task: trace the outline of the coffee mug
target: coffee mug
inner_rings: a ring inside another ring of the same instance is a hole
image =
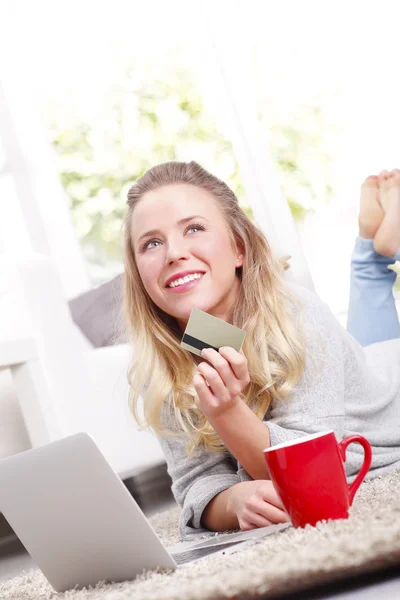
[[[358,434],[349,436],[338,443],[333,430],[303,437],[265,449],[264,454],[272,482],[294,526],[303,527],[307,524],[315,525],[320,520],[347,518],[349,508],[352,504],[356,492],[370,468],[372,457],[371,446],[367,439]],[[354,442],[360,443],[364,449],[364,459],[363,464],[355,480],[348,486],[344,467],[347,446]]]

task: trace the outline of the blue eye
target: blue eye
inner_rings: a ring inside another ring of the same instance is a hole
[[[202,224],[194,223],[196,224],[192,224],[185,230],[188,231],[190,229],[194,229],[205,230],[205,228]]]
[[[204,225],[198,223],[194,223],[190,225],[185,229],[185,233],[192,229],[196,229],[204,231],[206,229]],[[162,243],[158,240],[156,239],[152,239],[150,240],[145,242],[141,248],[142,253],[148,249],[152,249],[149,244],[158,243]]]
[[[159,240],[151,240],[147,242],[142,246],[142,251],[146,251],[144,250],[149,249],[149,245],[152,243],[160,243]]]

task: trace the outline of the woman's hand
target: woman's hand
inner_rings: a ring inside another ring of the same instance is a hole
[[[207,418],[219,417],[234,406],[241,401],[240,395],[250,382],[250,378],[248,372],[247,361],[242,351],[240,353],[230,347],[219,348],[219,352],[211,348],[202,350],[201,356],[210,362],[203,362],[198,365],[198,369],[199,373],[194,376],[193,383],[197,393],[195,400],[196,405]]]
[[[284,508],[282,503],[271,481],[267,480],[256,480],[254,481],[242,482],[233,486],[230,490],[229,509],[234,512],[238,520],[240,529],[247,530],[263,527],[278,523],[282,523],[290,521],[290,519]]]

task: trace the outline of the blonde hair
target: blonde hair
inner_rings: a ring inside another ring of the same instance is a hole
[[[229,186],[193,161],[188,163],[182,162],[168,162],[154,166],[133,184],[128,193],[128,209],[124,223],[124,314],[129,339],[137,350],[128,374],[130,386],[130,407],[136,419],[151,428],[160,435],[168,435],[183,431],[189,436],[188,453],[192,452],[200,445],[211,451],[226,451],[222,440],[194,403],[195,391],[192,381],[195,363],[191,354],[180,346],[181,333],[175,319],[156,306],[145,290],[137,268],[131,237],[131,226],[135,207],[146,193],[162,186],[177,184],[189,184],[206,190],[214,197],[228,226],[232,241],[244,249],[244,264],[238,271],[241,283],[232,316],[232,324],[247,330],[243,350],[246,357],[251,381],[242,395],[242,399],[260,419],[264,418],[273,398],[284,400],[302,376],[305,363],[305,355],[303,337],[287,310],[291,296],[283,277],[286,261],[275,256],[261,230],[249,219],[241,208],[235,195]],[[172,415],[173,427],[165,427],[162,416],[165,409]],[[143,396],[144,420],[139,417],[139,396]]]

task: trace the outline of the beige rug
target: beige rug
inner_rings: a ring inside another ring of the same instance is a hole
[[[362,484],[357,495],[348,520],[319,523],[315,528],[308,526],[304,529],[289,528],[271,536],[242,551],[229,555],[212,556],[173,572],[147,572],[135,580],[116,584],[98,584],[95,588],[56,594],[40,571],[31,571],[8,581],[0,582],[0,600],[49,600],[55,598],[59,600],[172,600],[209,599],[258,596],[265,598],[275,598],[291,591],[303,589],[319,583],[335,580],[353,574],[357,574],[400,563],[400,472],[396,472]],[[175,509],[164,514],[157,515],[150,520],[166,546],[178,543],[177,527],[178,511]]]

